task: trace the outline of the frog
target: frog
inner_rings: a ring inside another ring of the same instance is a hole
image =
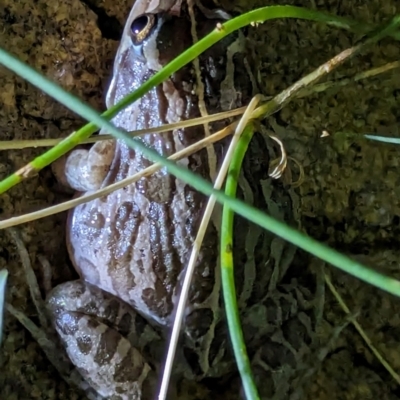
[[[78,206],[69,213],[66,232],[68,253],[80,279],[57,286],[48,296],[47,305],[57,332],[67,351],[68,356],[86,381],[104,398],[145,400],[154,397],[157,373],[163,358],[163,351],[173,319],[183,277],[207,198],[185,183],[162,170],[103,197]],[[249,339],[255,355],[265,341],[271,342],[274,331],[297,313],[297,307],[290,305],[295,284],[287,283],[284,295],[276,287],[294,259],[295,249],[239,218],[236,222],[234,252],[240,262],[236,269],[240,308],[246,325],[245,338]],[[137,0],[130,11],[115,58],[112,77],[106,96],[106,105],[109,109],[191,45],[190,24],[185,4],[180,0]],[[218,262],[218,228],[211,224],[208,229],[197,262],[183,321],[182,342],[177,357],[176,375],[199,381],[206,377],[218,378],[231,374],[235,367],[229,343],[221,300],[221,281]],[[192,66],[186,66],[113,118],[113,125],[127,131],[148,128],[200,116],[196,78]],[[150,162],[138,151],[130,148],[122,140],[107,140],[96,143],[89,149],[78,149],[70,154],[65,162],[64,178],[79,194],[88,193],[122,179],[149,166]],[[221,111],[221,104],[241,105],[249,99],[255,90],[244,76],[249,66],[232,49],[238,38],[228,38],[200,56],[200,72],[205,83],[203,95],[210,112]],[[239,197],[287,222],[291,201],[286,191],[275,192],[268,176],[268,148],[265,136],[256,136],[244,163],[249,172],[241,174]],[[166,157],[204,137],[204,130],[202,126],[176,129],[171,132],[146,134],[138,139]],[[203,150],[177,163],[210,180],[210,168],[207,151]],[[216,20],[198,10],[196,16],[200,38],[216,26]],[[310,336],[310,324],[305,316],[303,320],[305,336]],[[235,82],[235,88],[226,90],[227,82]],[[229,102],[223,99],[223,93],[229,93]],[[260,324],[260,319],[269,321],[266,327]],[[284,346],[281,339],[272,347]],[[221,157],[224,147],[215,149]],[[274,319],[266,312],[272,307]]]

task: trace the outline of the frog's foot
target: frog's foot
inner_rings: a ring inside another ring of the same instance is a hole
[[[34,323],[22,312],[16,309],[10,304],[6,304],[6,310],[16,318],[30,333],[37,342],[49,360],[59,373],[62,378],[69,384],[83,390],[89,399],[98,399],[98,396],[90,386],[74,368],[62,348],[57,343],[55,332],[50,330],[48,322],[44,310],[44,302],[40,295],[40,291],[35,274],[32,268],[29,255],[23,242],[20,237],[18,230],[14,229],[9,229],[9,233],[14,241],[19,252],[33,301],[37,310],[41,327],[39,327]]]
[[[58,286],[48,295],[47,306],[52,315],[58,333],[72,362],[87,382],[101,395],[108,398],[118,393],[121,399],[145,399],[154,397],[155,373],[142,355],[160,338],[149,326],[143,324],[143,319],[139,316],[127,305],[113,296],[93,286],[80,281],[73,281]],[[131,341],[135,343],[135,348]]]
[[[65,157],[61,159],[53,165],[53,171],[60,182],[65,185],[69,186],[78,191],[84,192],[99,189],[108,172],[114,156],[115,144],[115,140],[103,140],[95,143],[89,150],[81,149],[75,149]]]
[[[30,333],[37,342],[49,360],[59,373],[62,378],[70,385],[79,388],[84,391],[87,397],[91,400],[98,400],[99,398],[95,392],[72,365],[64,351],[56,344],[57,342],[51,334],[40,328],[34,323],[22,312],[16,309],[11,305],[6,303],[6,310],[18,320]]]

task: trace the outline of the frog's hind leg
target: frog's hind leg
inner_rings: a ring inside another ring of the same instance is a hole
[[[91,400],[97,400],[98,396],[94,391],[76,370],[68,359],[67,355],[56,339],[55,332],[48,329],[48,319],[45,312],[44,302],[40,295],[40,291],[36,277],[32,267],[29,255],[17,229],[12,228],[7,231],[15,243],[20,255],[30,292],[34,303],[37,310],[40,323],[40,328],[21,311],[15,308],[10,304],[6,303],[5,308],[12,315],[27,329],[46,355],[48,359],[66,382],[72,386],[76,386],[85,392],[86,396]]]
[[[117,394],[123,399],[149,399],[154,396],[155,382],[155,373],[147,362],[142,354],[146,347],[154,346],[148,342],[156,342],[160,338],[155,332],[151,335],[151,329],[144,326],[139,315],[127,305],[115,297],[97,288],[82,281],[73,281],[58,286],[48,295],[47,306],[54,320],[57,331],[67,351],[69,358],[87,382],[101,395],[107,398]],[[151,336],[146,334],[147,342],[143,342],[144,331]]]

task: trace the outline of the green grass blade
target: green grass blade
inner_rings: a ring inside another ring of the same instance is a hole
[[[159,72],[147,81],[139,88],[102,114],[104,118],[110,119],[120,111],[159,84],[176,71],[191,61],[225,36],[249,24],[279,18],[298,18],[326,23],[344,29],[364,33],[372,29],[369,25],[313,10],[292,6],[269,6],[254,10],[225,22],[220,28],[216,29],[172,61]],[[17,184],[24,178],[33,174],[50,164],[95,132],[99,126],[91,122],[72,134],[57,145],[32,161],[29,165],[30,169],[23,169],[5,179],[0,182],[0,194]],[[32,79],[25,78],[40,88],[54,97],[53,90],[48,81],[38,74],[34,75],[30,72]],[[0,49],[0,61],[7,67],[24,77],[14,60],[9,58],[7,53]],[[56,99],[70,108],[68,104],[69,100],[62,95]],[[391,33],[395,38],[400,39],[400,34]],[[88,116],[84,119],[90,120]]]
[[[220,248],[221,260],[221,271],[224,301],[230,336],[238,369],[240,374],[245,394],[247,399],[256,400],[260,398],[258,392],[253,376],[241,326],[237,302],[234,274],[233,250],[233,231],[234,211],[225,203],[223,209],[221,228],[221,244]],[[233,156],[227,177],[225,189],[225,195],[236,197],[237,184],[242,162],[253,133],[253,127],[249,124],[243,132],[238,143]]]

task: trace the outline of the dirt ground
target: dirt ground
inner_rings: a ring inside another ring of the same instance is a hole
[[[361,134],[369,133],[398,135],[400,88],[399,69],[389,72],[294,101],[274,116],[276,122],[287,135],[287,149],[305,168],[305,181],[298,189],[302,227],[311,236],[395,278],[400,279],[399,261],[400,253],[396,238],[400,232],[399,147],[363,140]],[[0,4],[0,41],[2,46],[99,110],[103,109],[103,95],[119,36],[131,2],[126,0],[60,0],[56,2],[43,0],[2,0]],[[266,23],[247,32],[257,55],[259,77],[264,95],[274,95],[357,41],[358,35],[306,21],[280,20]],[[400,399],[400,388],[370,350],[350,323],[334,342],[318,373],[309,379],[305,399]],[[4,344],[0,354],[0,391],[2,399],[83,399],[61,380],[29,333],[6,312]],[[81,125],[81,120],[63,107],[1,67],[0,72],[0,140],[56,138],[63,137]],[[400,372],[400,300],[327,266],[335,286],[374,345],[395,370]],[[53,285],[73,277],[64,243],[65,213],[21,226],[21,233],[40,283],[44,278],[36,255],[45,255],[54,266]],[[55,181],[50,168],[45,168],[39,175],[24,182],[0,197],[0,218],[7,218],[64,201],[70,197]],[[301,5],[371,23],[386,21],[400,10],[400,0],[345,0],[298,0],[278,3]],[[8,233],[0,231],[0,267],[10,270],[7,300],[37,323],[37,314],[30,298],[19,255]],[[392,39],[384,39],[331,74],[332,79],[344,78],[400,59],[400,44]],[[41,153],[40,149],[0,151],[0,177],[5,177]],[[329,341],[328,332],[346,322],[346,316],[327,288],[324,311],[325,329],[318,333]],[[278,2],[257,0],[234,2],[222,0],[219,4],[231,12],[241,12]],[[321,138],[322,131],[329,131],[329,137]],[[346,132],[360,135],[346,136]]]

